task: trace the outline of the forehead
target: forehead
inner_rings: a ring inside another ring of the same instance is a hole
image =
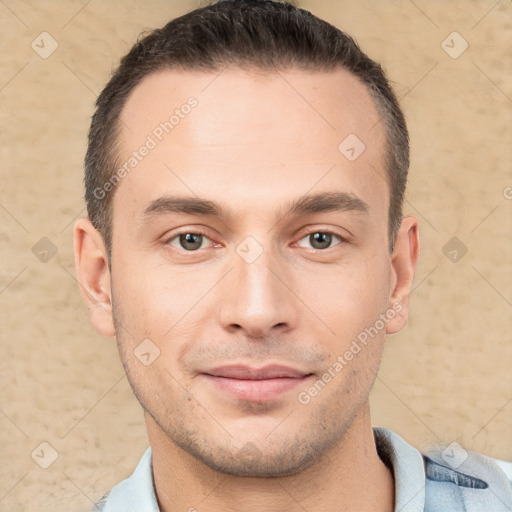
[[[374,104],[365,86],[354,76],[345,70],[318,72],[291,70],[268,73],[226,68],[215,72],[160,71],[145,78],[133,91],[122,110],[119,154],[121,165],[132,159],[133,166],[125,165],[127,172],[115,195],[141,207],[148,201],[166,193],[180,193],[205,197],[230,198],[231,202],[247,200],[247,195],[270,202],[303,194],[315,187],[325,190],[342,187],[351,193],[364,191],[368,195],[380,195],[386,204],[388,194],[384,168],[385,136]],[[151,149],[139,151],[144,145]]]
[[[291,136],[301,130],[306,122],[312,129],[325,131],[329,135],[341,136],[345,130],[350,128],[363,137],[378,121],[378,114],[366,86],[356,77],[344,69],[326,72],[295,70],[264,72],[260,70],[242,70],[238,68],[225,68],[214,72],[163,70],[151,74],[135,87],[122,110],[121,116],[130,133],[135,125],[137,129],[148,133],[153,130],[155,121],[161,122],[166,120],[190,98],[194,97],[198,101],[200,115],[191,117],[187,124],[193,124],[199,128],[215,118],[218,130],[195,130],[194,143],[205,144],[228,140],[251,144],[261,141],[261,132],[250,128],[262,128],[262,122],[268,135],[278,132],[285,124]],[[234,121],[247,123],[247,130],[241,133]],[[174,137],[189,135],[182,130],[175,130]],[[130,143],[130,134],[125,132],[123,139]],[[228,118],[218,117],[222,113],[234,115]],[[372,135],[379,137],[379,129]]]

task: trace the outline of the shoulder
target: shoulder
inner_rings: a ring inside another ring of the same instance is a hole
[[[424,455],[409,444],[397,434],[387,429],[374,426],[374,434],[378,453],[383,462],[393,470],[395,482],[395,510],[405,512],[512,512],[512,463],[490,458],[478,453],[467,451],[455,442],[443,449],[433,450]]]
[[[512,510],[512,484],[510,480],[512,471],[512,463],[508,463],[491,458],[478,453],[464,450],[459,444],[454,443],[442,451],[435,451],[423,456],[425,471],[425,512],[438,512],[447,510],[473,512],[508,512]]]

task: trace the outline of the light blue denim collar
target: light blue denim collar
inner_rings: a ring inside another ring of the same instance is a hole
[[[512,510],[512,489],[503,470],[494,460],[476,453],[470,452],[466,461],[458,468],[450,467],[439,454],[432,454],[432,458],[424,456],[392,431],[376,426],[373,430],[379,455],[385,464],[393,471],[395,483],[395,512],[480,512],[484,510],[491,512],[508,511]],[[132,476],[117,485],[98,502],[96,510],[104,512],[160,512],[153,483],[151,448],[147,448]],[[510,472],[512,465],[505,464]]]

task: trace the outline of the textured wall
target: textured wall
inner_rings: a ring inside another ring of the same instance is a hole
[[[0,265],[1,356],[0,363],[0,511],[82,511],[134,468],[147,443],[142,413],[128,386],[113,340],[103,339],[93,331],[80,296],[73,267],[71,234],[74,219],[84,214],[82,166],[87,130],[95,99],[120,56],[128,50],[139,34],[199,5],[196,1],[5,0],[0,2],[0,108],[1,114]],[[407,116],[412,137],[412,167],[405,211],[419,217],[423,251],[415,282],[409,326],[401,333],[389,338],[381,370],[372,394],[374,424],[390,427],[419,448],[455,442],[496,457],[512,460],[511,316],[512,204],[512,4],[507,0],[412,1],[304,0],[298,3],[354,35],[369,55],[381,60],[394,82]]]

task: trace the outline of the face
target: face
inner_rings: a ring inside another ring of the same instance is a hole
[[[267,74],[228,69],[219,74],[166,71],[149,76],[134,90],[123,110],[119,152],[121,163],[128,163],[113,200],[113,236],[109,299],[113,309],[114,327],[121,358],[133,390],[147,414],[148,426],[212,468],[236,475],[271,476],[291,474],[316,462],[340,441],[364,408],[380,362],[385,333],[398,331],[405,321],[406,291],[397,289],[401,282],[396,259],[389,254],[387,229],[389,194],[384,163],[386,141],[376,110],[364,86],[348,72],[311,73],[291,71]],[[108,332],[106,315],[96,322],[99,331]]]

